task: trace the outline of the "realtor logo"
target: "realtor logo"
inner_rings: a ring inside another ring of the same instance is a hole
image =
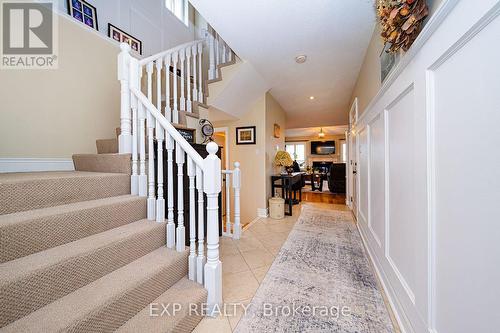
[[[57,49],[56,22],[57,18],[53,11],[54,5],[53,1],[2,1],[1,6],[2,30],[2,55],[1,69],[38,69],[57,68],[57,56],[55,50]]]

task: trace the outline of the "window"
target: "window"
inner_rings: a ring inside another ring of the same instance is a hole
[[[301,142],[302,143],[287,143],[285,146],[285,150],[289,153],[293,160],[296,160],[300,167],[304,167],[306,157],[305,156],[305,143]]]
[[[180,20],[187,26],[189,25],[188,8],[188,0],[166,0],[166,7]]]
[[[345,163],[346,161],[347,163],[347,147],[346,140],[341,140],[341,161]]]

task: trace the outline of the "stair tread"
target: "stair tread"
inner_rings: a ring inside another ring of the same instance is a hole
[[[15,173],[0,173],[0,184],[5,184],[27,182],[40,180],[61,179],[79,178],[86,177],[96,178],[103,177],[119,177],[124,174],[110,173],[98,172],[76,171],[48,171],[46,172],[37,172]]]
[[[2,328],[3,332],[59,332],[97,312],[136,287],[159,271],[170,266],[175,266],[178,262],[187,260],[188,251],[178,252],[162,247],[138,259],[59,299]]]
[[[144,198],[143,198],[131,194],[98,199],[78,202],[54,206],[18,212],[2,215],[0,215],[0,228],[19,223],[36,218],[40,218],[69,213],[84,210],[100,207],[108,205],[131,201],[144,200]]]
[[[157,333],[179,331],[180,327],[178,327],[186,317],[190,315],[189,310],[190,304],[198,304],[206,302],[207,292],[201,284],[191,281],[186,277],[184,277],[166,291],[152,302],[159,311],[154,312],[159,316],[150,316],[151,309],[149,304],[116,331],[121,333],[130,332],[142,332]],[[181,304],[180,312],[176,312],[175,316],[171,315],[160,315],[163,309],[162,304],[166,306],[170,305],[169,310],[171,314],[173,313],[172,304]],[[197,308],[198,314],[194,311],[190,314],[199,317],[197,321],[201,320],[201,308],[199,305]],[[198,324],[195,321],[194,325]]]
[[[0,264],[0,286],[16,281],[30,274],[50,267],[59,263],[67,261],[97,249],[105,247],[125,239],[139,233],[147,231],[158,227],[158,223],[144,219],[96,234],[84,238],[23,257]]]

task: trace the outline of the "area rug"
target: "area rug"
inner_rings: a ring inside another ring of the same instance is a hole
[[[237,326],[235,332],[307,332],[378,333],[395,332],[371,266],[364,250],[361,238],[349,212],[328,210],[305,205],[294,227],[252,300],[248,309]]]

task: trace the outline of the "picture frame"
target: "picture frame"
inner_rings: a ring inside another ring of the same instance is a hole
[[[142,41],[135,37],[127,33],[110,23],[108,23],[108,37],[109,37],[116,41],[120,43],[122,42],[127,43],[130,45],[132,51],[137,53],[141,56],[143,51],[142,45]]]
[[[236,127],[236,144],[239,145],[252,144],[256,144],[256,126],[246,126],[244,127]]]
[[[83,0],[67,0],[67,6],[68,14],[78,21],[84,24],[93,29],[98,30],[97,12],[96,8],[87,2]]]
[[[281,134],[281,132],[280,125],[275,123],[274,126],[273,132],[274,136],[274,138],[280,138]]]

